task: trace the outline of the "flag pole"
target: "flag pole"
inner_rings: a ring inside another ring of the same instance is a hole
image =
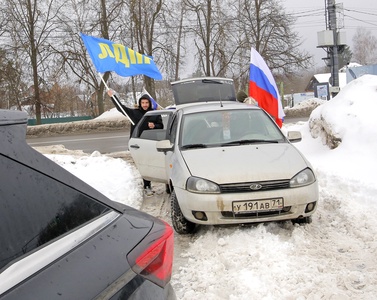
[[[124,110],[121,104],[120,104],[118,99],[113,94],[111,97],[114,101],[114,102],[119,108],[124,115],[128,118],[132,125],[136,125],[135,124],[127,114]],[[101,79],[104,84],[104,87],[105,85],[107,91],[109,91],[110,90],[107,84],[104,80],[100,72],[98,73]]]

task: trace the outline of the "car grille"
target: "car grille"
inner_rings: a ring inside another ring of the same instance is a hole
[[[283,215],[291,213],[290,212],[291,206],[286,206],[288,207],[284,207],[282,210],[274,211],[265,211],[261,212],[245,213],[240,213],[236,214],[231,211],[222,211],[221,213],[223,217],[228,218],[238,219],[249,218],[254,218],[271,217],[279,215]]]
[[[276,180],[272,181],[250,182],[244,183],[240,183],[224,184],[220,185],[221,194],[222,193],[232,193],[251,192],[256,191],[254,192],[261,191],[289,188],[289,184],[290,180]],[[255,190],[251,189],[252,184],[253,185],[259,185],[262,187],[259,189]]]

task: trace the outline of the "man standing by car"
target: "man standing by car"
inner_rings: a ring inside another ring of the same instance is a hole
[[[149,95],[145,94],[140,97],[138,101],[138,108],[129,108],[122,104],[112,90],[108,90],[108,94],[118,111],[122,113],[122,114],[126,113],[128,118],[133,122],[130,129],[130,138],[136,126],[142,118],[146,112],[153,110],[152,103],[151,99]],[[151,116],[146,123],[142,124],[140,129],[140,133],[145,130],[154,129],[163,129],[163,123],[160,115],[156,116]],[[145,191],[146,196],[152,196],[153,194],[151,187],[151,182],[147,180],[143,179],[144,193]]]

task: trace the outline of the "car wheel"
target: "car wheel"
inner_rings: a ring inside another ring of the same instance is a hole
[[[177,198],[174,189],[171,193],[170,197],[171,205],[171,215],[172,223],[173,227],[177,233],[182,234],[189,234],[193,232],[195,228],[195,223],[193,223],[187,220],[183,215],[179,206]]]
[[[312,221],[312,217],[310,216],[306,216],[308,217],[305,217],[294,219],[292,221],[293,224],[310,224]]]

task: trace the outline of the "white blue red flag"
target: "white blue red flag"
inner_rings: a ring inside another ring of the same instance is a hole
[[[249,92],[249,96],[256,100],[258,102],[258,106],[262,108],[272,116],[275,120],[279,127],[282,127],[283,119],[285,115],[282,106],[279,93],[274,79],[270,70],[265,62],[259,53],[253,48],[251,48],[250,73]]]

